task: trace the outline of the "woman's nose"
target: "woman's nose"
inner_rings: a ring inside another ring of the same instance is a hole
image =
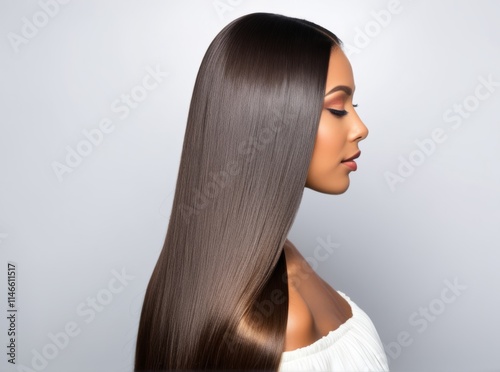
[[[365,124],[363,122],[359,117],[359,116],[355,115],[355,118],[353,119],[352,128],[352,140],[355,140],[360,141],[364,139],[368,136],[369,131]]]

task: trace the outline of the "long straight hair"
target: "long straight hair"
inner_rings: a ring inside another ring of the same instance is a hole
[[[190,105],[172,209],[165,241],[146,291],[138,331],[135,359],[135,371],[206,370],[278,370],[283,352],[288,312],[288,288],[286,262],[283,247],[301,202],[313,150],[323,103],[330,52],[342,42],[329,31],[311,22],[270,13],[253,13],[239,18],[227,25],[212,41],[202,61],[196,80]]]

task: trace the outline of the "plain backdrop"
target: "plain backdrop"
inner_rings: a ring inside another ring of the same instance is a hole
[[[325,280],[351,297],[372,319],[385,346],[391,371],[500,371],[499,265],[500,161],[500,3],[496,1],[356,1],[224,0],[158,1],[25,1],[1,0],[0,10],[0,336],[2,347],[0,366],[1,371],[107,372],[132,371],[136,332],[144,291],[165,238],[193,84],[201,59],[214,36],[229,22],[247,13],[266,11],[307,19],[326,27],[342,39],[353,68],[356,85],[354,104],[371,133],[359,146],[362,152],[348,192],[334,197],[305,189],[303,201],[289,237]],[[16,365],[7,362],[9,341],[7,263],[16,264]],[[317,255],[317,248],[329,241],[336,248],[326,257]]]

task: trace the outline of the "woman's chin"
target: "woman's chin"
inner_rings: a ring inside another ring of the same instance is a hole
[[[346,175],[345,180],[339,181],[341,180],[337,179],[332,182],[326,182],[322,183],[310,184],[306,183],[305,187],[315,191],[327,194],[336,195],[342,194],[346,192],[349,187],[350,183],[349,177]]]

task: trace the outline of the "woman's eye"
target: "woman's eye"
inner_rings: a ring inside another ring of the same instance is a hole
[[[327,108],[328,111],[334,115],[340,117],[344,116],[349,113],[345,110],[336,110],[338,109]],[[353,107],[357,107],[359,105],[357,104],[353,104]]]
[[[339,110],[328,108],[326,109],[331,113],[336,116],[341,117],[349,113],[345,110]]]

